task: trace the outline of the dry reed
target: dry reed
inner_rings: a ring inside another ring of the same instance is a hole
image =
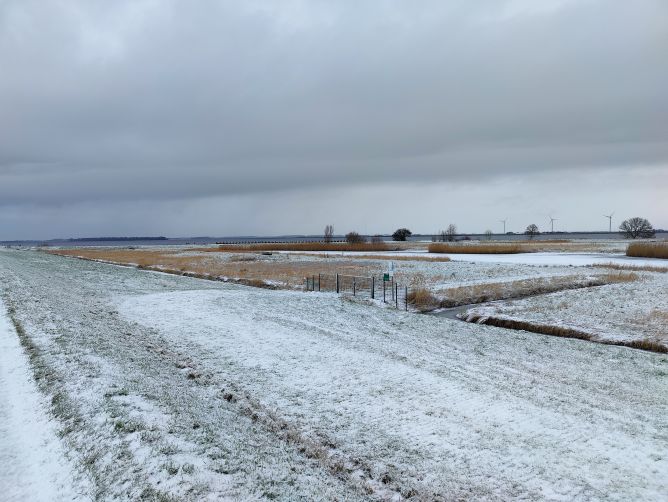
[[[427,288],[419,288],[415,289],[410,289],[408,295],[408,303],[410,304],[418,310],[422,312],[427,312],[435,309],[439,307],[440,302]]]
[[[651,340],[646,338],[637,340],[604,340],[596,339],[592,334],[579,330],[563,326],[548,325],[519,320],[476,315],[472,315],[464,319],[468,322],[493,326],[509,329],[518,330],[547,335],[567,338],[571,338],[600,343],[608,345],[622,346],[637,349],[661,353],[668,353],[668,347],[662,343]]]
[[[452,260],[446,256],[431,257],[433,256],[399,255],[392,255],[356,254],[354,255],[348,255],[344,257],[353,260],[374,260],[397,261],[402,261],[407,262],[411,261],[430,262],[449,262]],[[311,254],[307,252],[305,253],[292,253],[296,256],[306,256],[320,258],[330,258],[330,255],[326,254]],[[337,258],[342,258],[339,256],[333,255]]]
[[[639,275],[633,272],[621,272],[615,273],[609,273],[598,276],[600,278],[604,281],[605,284],[611,284],[632,282],[637,280],[641,277]]]
[[[531,249],[526,246],[515,244],[500,244],[496,243],[486,244],[461,244],[439,243],[433,243],[428,246],[428,253],[435,253],[470,254],[513,254],[531,252]]]
[[[630,244],[627,248],[626,255],[630,257],[638,257],[653,258],[668,259],[668,242],[664,241],[665,242],[635,242]]]
[[[175,250],[113,249],[78,248],[74,249],[49,250],[48,253],[122,265],[133,266],[144,269],[191,276],[200,278],[218,280],[222,279],[262,287],[272,287],[294,288],[303,286],[305,277],[318,276],[319,273],[333,275],[339,273],[344,275],[367,276],[382,273],[382,265],[352,260],[330,262],[326,261],[286,260],[275,260],[270,257],[256,256],[254,260],[241,259],[244,255],[231,255],[228,260],[216,259],[215,255],[205,253],[184,255]]]
[[[648,320],[662,324],[668,324],[668,312],[659,310],[657,309],[653,309],[648,316]]]
[[[603,264],[595,264],[591,266],[598,268],[611,269],[621,271],[621,270],[628,271],[639,272],[643,271],[647,272],[668,273],[668,267],[659,267],[644,265],[630,265],[611,263],[605,263]]]

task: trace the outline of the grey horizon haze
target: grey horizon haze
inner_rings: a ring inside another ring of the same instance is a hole
[[[334,224],[335,232],[388,233],[401,226],[422,233],[435,232],[454,222],[462,232],[501,231],[504,217],[509,231],[521,231],[532,222],[549,231],[549,216],[556,218],[555,230],[608,230],[606,215],[614,211],[613,230],[626,217],[643,216],[662,229],[668,225],[668,1],[623,2],[589,0],[361,2],[293,1],[70,1],[0,0],[0,240],[109,235],[227,235],[320,233],[326,224]]]

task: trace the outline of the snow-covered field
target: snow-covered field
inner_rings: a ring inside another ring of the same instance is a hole
[[[628,257],[622,252],[610,252],[606,253],[596,252],[581,253],[569,252],[541,252],[506,254],[485,254],[429,253],[425,250],[410,250],[374,253],[375,255],[389,257],[395,256],[400,257],[431,257],[446,256],[452,260],[458,262],[529,265],[538,266],[585,266],[609,264],[636,267],[641,266],[668,267],[668,263],[666,259]],[[299,254],[342,256],[368,255],[368,252],[310,252],[306,253],[300,252]],[[291,252],[281,252],[287,254]]]
[[[56,443],[90,483],[90,498],[213,500],[226,499],[337,500],[414,498],[420,500],[666,500],[668,478],[668,357],[655,353],[513,331],[387,309],[374,308],[331,294],[269,291],[29,252],[0,251],[0,278],[4,301],[36,350],[31,363],[58,434]],[[9,452],[13,443],[2,435],[0,445]]]
[[[513,301],[496,302],[472,308],[461,316],[465,317],[492,316],[496,318],[528,321],[545,325],[567,327],[591,334],[594,340],[623,341],[645,339],[663,344],[668,348],[668,273],[643,273],[640,280],[626,283],[608,285],[597,288],[562,291]]]

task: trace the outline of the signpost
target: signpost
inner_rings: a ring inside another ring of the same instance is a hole
[[[388,266],[388,270],[383,275],[383,301],[386,302],[385,283],[388,282],[393,281],[394,269],[394,265],[392,261],[389,261]],[[394,297],[394,287],[390,288]]]
[[[386,273],[384,273],[383,278],[383,280],[387,282],[388,281],[392,280],[394,273],[394,265],[392,261],[389,261],[388,265],[388,269]]]

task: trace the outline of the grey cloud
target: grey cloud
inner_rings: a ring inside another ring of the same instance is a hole
[[[595,1],[316,2],[136,1],[99,2],[8,0],[0,5],[0,205],[53,205],[94,201],[173,200],[377,182],[467,182],[566,169],[631,169],[638,165],[666,166],[668,156],[668,64],[668,4],[662,1],[615,2]]]

